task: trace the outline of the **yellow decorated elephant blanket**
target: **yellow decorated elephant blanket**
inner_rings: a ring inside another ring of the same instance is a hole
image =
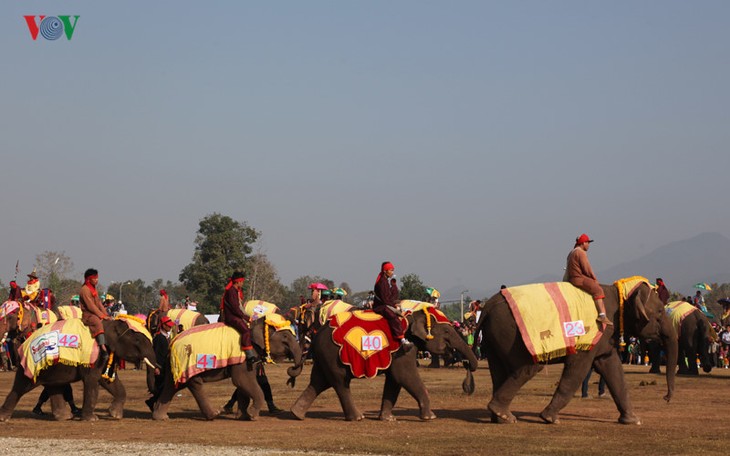
[[[244,363],[246,357],[240,345],[240,335],[236,330],[222,323],[214,323],[194,327],[181,333],[172,340],[170,347],[170,359],[172,376],[176,386],[186,383],[191,378],[207,370],[218,369],[231,365]]]
[[[324,302],[321,307],[319,317],[321,326],[323,325],[333,316],[339,313],[345,312],[349,312],[353,307],[352,305],[345,302],[341,300],[330,300]]]
[[[57,311],[61,320],[68,320],[74,318],[82,318],[82,312],[80,308],[75,306],[66,306],[61,306],[57,307]]]
[[[674,301],[669,303],[665,306],[665,310],[670,319],[678,336],[681,334],[681,323],[691,313],[699,310],[693,305],[684,301]]]
[[[26,376],[35,382],[39,374],[42,370],[59,363],[74,366],[91,366],[98,358],[99,348],[90,333],[89,328],[82,323],[80,319],[71,319],[69,320],[60,320],[52,324],[44,326],[32,333],[30,337],[24,342],[19,350],[20,358],[20,363]]]
[[[586,351],[590,350],[602,335],[596,322],[597,313],[592,296],[567,282],[531,284],[506,288],[501,291],[511,310],[524,342],[535,362],[544,362],[573,353],[579,350]]]
[[[167,312],[167,316],[174,322],[176,328],[180,325],[182,325],[183,331],[194,327],[196,321],[201,314],[197,312],[191,310],[183,309],[172,309]]]

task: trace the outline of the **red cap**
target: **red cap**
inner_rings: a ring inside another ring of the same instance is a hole
[[[172,327],[174,323],[173,322],[171,318],[167,316],[163,316],[160,320],[160,325],[164,327]]]
[[[390,262],[385,262],[382,266],[382,271],[394,270],[394,267],[392,263]]]
[[[577,238],[576,239],[576,243],[575,245],[577,246],[586,242],[590,242],[589,243],[594,242],[594,240],[590,239],[588,235],[584,233]]]

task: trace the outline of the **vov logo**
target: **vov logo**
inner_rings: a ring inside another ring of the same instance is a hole
[[[58,40],[64,33],[69,41],[71,40],[79,17],[78,15],[73,16],[65,15],[54,16],[34,15],[23,16],[26,22],[32,38],[35,42],[40,31],[41,36],[47,40]],[[70,21],[73,17],[73,23]]]

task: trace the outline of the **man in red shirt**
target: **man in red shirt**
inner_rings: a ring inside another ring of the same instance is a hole
[[[234,272],[225,288],[225,292],[222,299],[221,306],[221,321],[236,330],[241,336],[241,348],[244,352],[249,363],[253,363],[257,361],[258,357],[253,347],[251,337],[251,332],[242,310],[243,294],[242,290],[245,278],[244,274],[239,271]]]
[[[395,311],[399,295],[399,291],[397,285],[393,284],[394,267],[391,262],[383,262],[381,266],[381,271],[376,280],[374,288],[374,298],[372,310],[385,318],[388,323],[391,333],[394,339],[400,342],[404,351],[408,351],[412,347],[412,343],[404,338],[404,332],[399,318]]]
[[[98,281],[98,270],[90,268],[86,270],[84,274],[85,282],[79,293],[80,305],[82,312],[82,322],[89,327],[92,335],[96,340],[99,347],[99,357],[96,364],[104,368],[109,355],[105,340],[104,328],[101,320],[111,320],[98,295],[96,288]]]
[[[604,292],[597,279],[588,260],[587,251],[592,240],[584,233],[577,238],[573,249],[568,256],[567,261],[567,265],[564,280],[568,281],[575,286],[592,295],[599,314],[597,320],[604,325],[614,325],[607,317],[603,300],[605,296]]]

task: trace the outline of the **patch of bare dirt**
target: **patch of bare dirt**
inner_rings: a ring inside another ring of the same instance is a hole
[[[431,395],[432,407],[438,418],[430,423],[418,420],[417,403],[404,390],[394,412],[399,421],[390,423],[377,421],[383,379],[352,381],[352,388],[358,405],[367,417],[363,422],[345,422],[336,394],[330,389],[315,401],[305,421],[298,421],[288,412],[274,417],[265,412],[254,422],[236,420],[229,414],[212,421],[204,421],[194,400],[185,389],[172,403],[169,422],[154,422],[144,402],[147,396],[143,372],[131,370],[121,372],[128,394],[124,420],[119,421],[106,418],[104,409],[111,400],[107,392],[101,391],[97,412],[101,418],[98,422],[58,422],[30,413],[41,391],[37,389],[22,398],[11,420],[0,424],[0,453],[17,453],[24,447],[23,454],[91,454],[82,451],[93,450],[93,454],[200,454],[206,447],[215,446],[217,454],[248,454],[252,452],[271,454],[417,454],[421,455],[506,454],[643,454],[689,454],[720,453],[726,451],[726,416],[730,406],[730,370],[720,369],[694,378],[678,377],[675,397],[669,405],[662,400],[666,388],[664,377],[647,373],[648,366],[625,366],[627,382],[636,414],[644,421],[641,426],[617,425],[618,412],[610,398],[582,399],[576,397],[563,411],[559,425],[544,425],[537,415],[549,401],[562,370],[561,366],[549,366],[525,386],[511,407],[519,422],[513,425],[491,424],[485,407],[491,394],[491,380],[486,366],[476,372],[477,392],[471,397],[461,392],[462,368],[419,369]],[[286,365],[267,367],[277,406],[287,409],[308,383],[310,365],[306,367],[293,390],[286,386]],[[205,385],[213,402],[222,406],[230,396],[233,387],[228,381]],[[11,386],[14,373],[0,372],[0,396],[4,398]],[[597,396],[598,375],[591,378],[591,394]],[[77,404],[81,404],[81,383],[74,384]],[[43,410],[50,412],[50,403]]]

